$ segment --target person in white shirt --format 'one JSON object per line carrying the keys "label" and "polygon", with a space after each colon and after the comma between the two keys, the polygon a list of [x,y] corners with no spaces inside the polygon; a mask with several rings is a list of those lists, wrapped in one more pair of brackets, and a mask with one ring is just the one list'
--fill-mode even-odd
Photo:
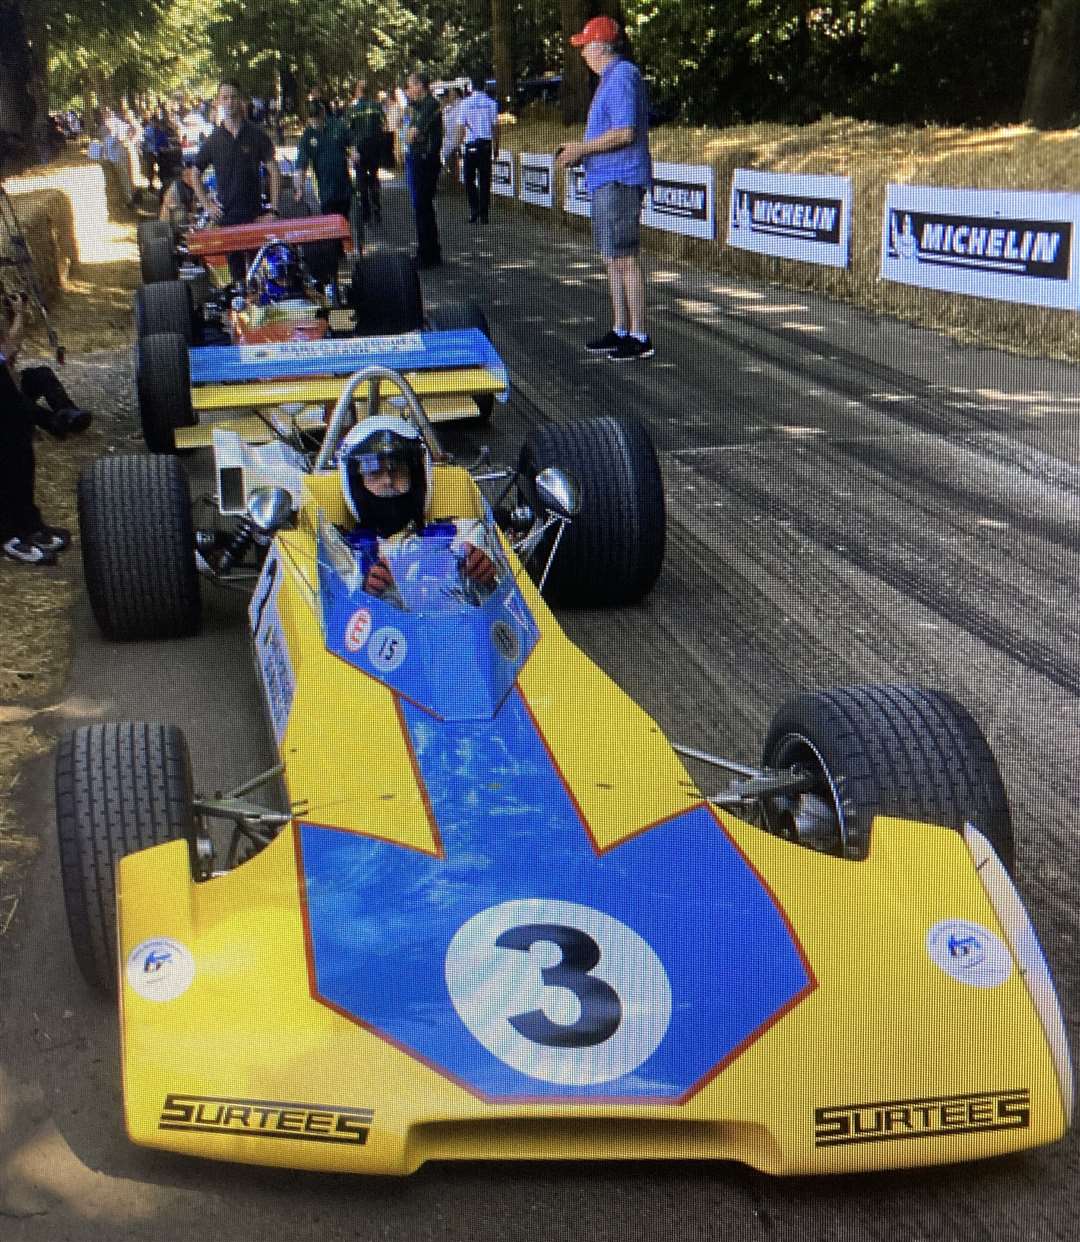
{"label": "person in white shirt", "polygon": [[462,91],[453,86],[448,89],[443,104],[443,127],[444,139],[440,155],[441,162],[451,176],[457,177],[457,159],[460,149],[457,139],[458,121],[462,99]]}
{"label": "person in white shirt", "polygon": [[485,80],[481,74],[473,79],[473,89],[459,105],[454,143],[455,147],[464,142],[464,175],[470,214],[469,223],[488,224],[490,199],[492,162],[499,154],[498,133],[498,105],[485,91]]}

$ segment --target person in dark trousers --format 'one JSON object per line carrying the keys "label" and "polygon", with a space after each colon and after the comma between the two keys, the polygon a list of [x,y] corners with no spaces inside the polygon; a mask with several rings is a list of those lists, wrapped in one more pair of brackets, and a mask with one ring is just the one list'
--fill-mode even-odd
{"label": "person in dark trousers", "polygon": [[350,107],[348,117],[354,147],[357,153],[354,165],[357,192],[360,200],[361,216],[363,224],[381,222],[381,202],[379,172],[385,149],[386,117],[380,104],[367,96],[367,82],[362,79],[356,82],[355,95]]}
{"label": "person in dark trousers", "polygon": [[430,91],[430,81],[426,74],[414,71],[406,79],[406,93],[408,100],[404,121],[406,179],[414,212],[417,240],[416,262],[420,268],[432,268],[442,263],[442,257],[434,202],[440,168],[440,155],[443,137],[442,113],[438,102]]}
{"label": "person in dark trousers", "polygon": [[473,79],[473,91],[461,102],[457,115],[457,131],[454,143],[455,147],[464,142],[464,179],[469,208],[469,223],[488,224],[493,159],[498,156],[498,106],[486,92],[484,76],[479,75]]}
{"label": "person in dark trousers", "polygon": [[[59,382],[48,367],[26,369],[17,383],[13,365],[21,347],[25,328],[25,301],[5,298],[0,326],[0,549],[4,557],[18,563],[37,566],[53,564],[58,553],[70,545],[70,532],[47,524],[35,502],[35,459],[33,443],[34,429],[42,416],[33,399],[27,396],[26,388],[32,393],[45,386],[55,400],[61,393],[71,416],[70,430],[84,430],[91,418],[84,412],[75,410]],[[45,385],[41,372],[47,372],[54,385]]]}
{"label": "person in dark trousers", "polygon": [[352,143],[350,131],[340,119],[328,115],[326,106],[318,100],[310,100],[306,107],[309,120],[297,146],[296,169],[299,178],[298,197],[305,197],[304,190],[308,167],[313,167],[321,212],[349,216],[353,189],[350,177],[348,156]]}
{"label": "person in dark trousers", "polygon": [[655,351],[645,325],[646,298],[644,276],[640,259],[640,216],[643,197],[652,184],[652,162],[649,147],[648,98],[642,75],[636,66],[622,55],[624,40],[619,25],[611,18],[603,15],[591,18],[580,33],[571,37],[571,44],[580,49],[585,64],[600,79],[589,108],[583,140],[566,143],[556,151],[556,167],[566,168],[579,163],[584,164],[586,187],[592,195],[591,215],[594,243],[607,269],[612,309],[612,328],[603,336],[585,342],[586,352],[617,362],[631,362],[652,357]]}
{"label": "person in dark trousers", "polygon": [[[195,166],[201,175],[212,165],[216,176],[218,202],[213,201],[198,176],[194,187],[199,200],[214,224],[225,226],[268,221],[277,216],[280,197],[281,179],[272,141],[264,129],[245,119],[244,99],[238,84],[224,79],[219,85],[218,96],[219,123],[204,141],[195,158]],[[246,272],[244,252],[232,252],[228,257],[230,272],[234,281],[242,282]],[[264,165],[268,172],[270,205],[266,213],[262,213],[260,170]]]}

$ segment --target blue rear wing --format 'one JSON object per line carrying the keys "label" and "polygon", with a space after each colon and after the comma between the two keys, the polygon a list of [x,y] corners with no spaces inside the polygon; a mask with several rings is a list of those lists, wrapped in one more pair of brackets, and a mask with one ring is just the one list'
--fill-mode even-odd
{"label": "blue rear wing", "polygon": [[477,328],[434,332],[418,332],[386,336],[351,337],[232,346],[207,346],[190,349],[190,376],[192,385],[238,383],[333,376],[344,377],[368,365],[377,364],[402,372],[417,372],[481,368],[491,371],[501,382],[500,400],[506,401],[510,387],[507,369],[486,335]]}

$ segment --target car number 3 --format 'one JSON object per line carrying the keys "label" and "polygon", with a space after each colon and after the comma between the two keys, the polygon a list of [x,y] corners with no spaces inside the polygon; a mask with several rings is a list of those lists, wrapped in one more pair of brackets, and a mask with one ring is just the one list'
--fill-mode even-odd
{"label": "car number 3", "polygon": [[670,982],[660,959],[644,939],[624,923],[596,909],[565,901],[529,899],[503,903],[478,913],[459,928],[448,947],[445,968],[447,986],[457,1014],[475,1038],[498,1059],[527,1076],[551,1083],[582,1086],[610,1082],[636,1069],[654,1053],[669,1027],[672,1005]]}

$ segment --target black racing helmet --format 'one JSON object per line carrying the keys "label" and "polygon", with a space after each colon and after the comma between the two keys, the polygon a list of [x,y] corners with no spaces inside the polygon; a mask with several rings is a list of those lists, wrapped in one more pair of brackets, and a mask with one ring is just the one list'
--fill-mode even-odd
{"label": "black racing helmet", "polygon": [[[341,482],[347,506],[360,525],[385,538],[396,533],[412,523],[422,528],[431,490],[431,457],[418,429],[405,419],[392,415],[376,415],[361,421],[343,440],[339,456]],[[404,466],[408,477],[407,489],[397,494],[380,496],[369,489],[364,477],[393,464]]]}

